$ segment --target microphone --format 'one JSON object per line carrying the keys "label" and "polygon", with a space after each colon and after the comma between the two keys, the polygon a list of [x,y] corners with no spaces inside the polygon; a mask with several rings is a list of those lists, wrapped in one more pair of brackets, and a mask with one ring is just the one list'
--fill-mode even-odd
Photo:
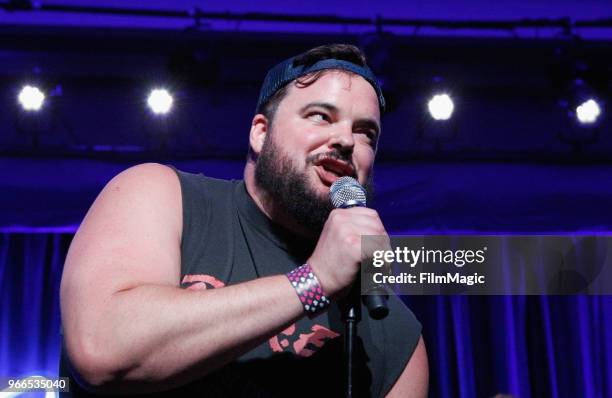
{"label": "microphone", "polygon": [[[333,206],[337,208],[366,207],[366,193],[364,189],[355,178],[348,176],[343,176],[334,182],[330,188],[330,199]],[[366,289],[367,295],[362,295],[362,300],[368,309],[370,317],[377,320],[385,318],[388,314],[389,310],[387,304],[388,295],[384,287],[376,284],[370,284]]]}

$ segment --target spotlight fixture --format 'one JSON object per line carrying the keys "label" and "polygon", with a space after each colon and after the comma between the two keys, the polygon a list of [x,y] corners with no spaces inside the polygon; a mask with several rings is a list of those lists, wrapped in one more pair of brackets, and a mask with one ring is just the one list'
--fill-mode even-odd
{"label": "spotlight fixture", "polygon": [[596,90],[582,78],[575,78],[571,84],[565,102],[567,109],[568,115],[579,127],[590,128],[597,126],[602,114],[602,103],[597,99]]}
{"label": "spotlight fixture", "polygon": [[575,112],[576,118],[579,123],[585,125],[591,125],[597,122],[601,113],[601,108],[598,102],[595,99],[591,98],[582,103],[576,107]]}
{"label": "spotlight fixture", "polygon": [[439,94],[435,94],[428,102],[427,108],[430,115],[434,120],[439,121],[445,121],[450,119],[454,111],[454,103],[451,97],[446,93],[441,93]]}
{"label": "spotlight fixture", "polygon": [[423,145],[422,150],[432,150],[438,152],[443,152],[446,145],[457,138],[460,121],[456,119],[461,115],[456,112],[456,98],[454,94],[457,92],[457,84],[449,85],[443,76],[433,76],[431,81],[418,97],[421,108],[416,127],[417,138]]}
{"label": "spotlight fixture", "polygon": [[152,112],[157,115],[165,115],[169,113],[172,108],[174,100],[171,94],[166,89],[162,88],[158,88],[152,90],[149,95],[147,100],[147,104]]}
{"label": "spotlight fixture", "polygon": [[602,122],[605,110],[605,103],[599,94],[602,90],[596,90],[591,83],[586,81],[581,76],[570,81],[563,96],[559,99],[559,106],[564,110],[567,122],[562,124],[558,135],[560,140],[571,145],[575,153],[580,153],[585,145],[593,144],[598,141],[601,132]]}
{"label": "spotlight fixture", "polygon": [[23,110],[30,112],[34,111],[39,111],[42,107],[44,103],[46,97],[43,91],[41,91],[38,87],[29,85],[25,85],[21,90],[18,96],[18,100]]}

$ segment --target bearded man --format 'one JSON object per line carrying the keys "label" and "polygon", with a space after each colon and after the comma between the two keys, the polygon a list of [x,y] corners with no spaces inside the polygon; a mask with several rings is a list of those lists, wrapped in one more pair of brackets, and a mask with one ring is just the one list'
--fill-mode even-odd
{"label": "bearded man", "polygon": [[[385,106],[383,94],[362,53],[353,45],[337,44],[318,47],[285,61],[270,70],[265,79],[251,125],[244,181],[226,181],[183,172],[160,164],[145,164],[130,168],[112,179],[96,199],[76,234],[67,257],[61,284],[61,304],[64,338],[61,373],[72,378],[72,396],[142,393],[158,396],[182,394],[209,396],[341,396],[344,390],[342,372],[342,327],[338,302],[345,298],[360,272],[362,235],[388,235],[376,211],[368,208],[333,209],[328,198],[330,186],[341,176],[352,176],[368,188],[380,133],[380,115]],[[426,397],[428,380],[427,359],[419,322],[397,297],[389,297],[389,316],[379,321],[362,317],[355,353],[355,396]]]}

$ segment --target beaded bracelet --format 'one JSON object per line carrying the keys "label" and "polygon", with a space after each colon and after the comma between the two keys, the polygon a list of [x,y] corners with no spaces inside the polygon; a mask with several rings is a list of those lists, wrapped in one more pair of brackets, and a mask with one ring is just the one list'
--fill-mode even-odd
{"label": "beaded bracelet", "polygon": [[318,280],[311,268],[307,263],[285,274],[294,288],[304,308],[305,312],[311,319],[327,309],[330,304],[330,300],[326,297]]}

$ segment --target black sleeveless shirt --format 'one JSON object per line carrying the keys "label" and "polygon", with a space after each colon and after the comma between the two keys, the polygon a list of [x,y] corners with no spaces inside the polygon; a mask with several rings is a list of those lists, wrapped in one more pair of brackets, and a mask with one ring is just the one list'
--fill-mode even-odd
{"label": "black sleeveless shirt", "polygon": [[[225,181],[175,170],[181,183],[183,212],[183,229],[181,245],[181,287],[190,290],[220,288],[266,276],[284,274],[305,262],[312,252],[316,242],[310,242],[271,222],[250,197],[243,181]],[[177,394],[207,397],[304,397],[313,395],[334,397],[343,396],[343,327],[338,306],[333,302],[328,311],[313,319],[304,317],[276,336],[229,364],[196,381],[177,389],[148,396],[173,396]],[[364,307],[358,327],[354,396],[384,396],[391,388],[403,370],[419,339],[421,326],[411,311],[393,294],[389,299],[390,314],[382,321],[370,320]],[[71,383],[72,396],[86,396],[73,379]],[[68,375],[69,363],[63,353],[60,374]]]}

